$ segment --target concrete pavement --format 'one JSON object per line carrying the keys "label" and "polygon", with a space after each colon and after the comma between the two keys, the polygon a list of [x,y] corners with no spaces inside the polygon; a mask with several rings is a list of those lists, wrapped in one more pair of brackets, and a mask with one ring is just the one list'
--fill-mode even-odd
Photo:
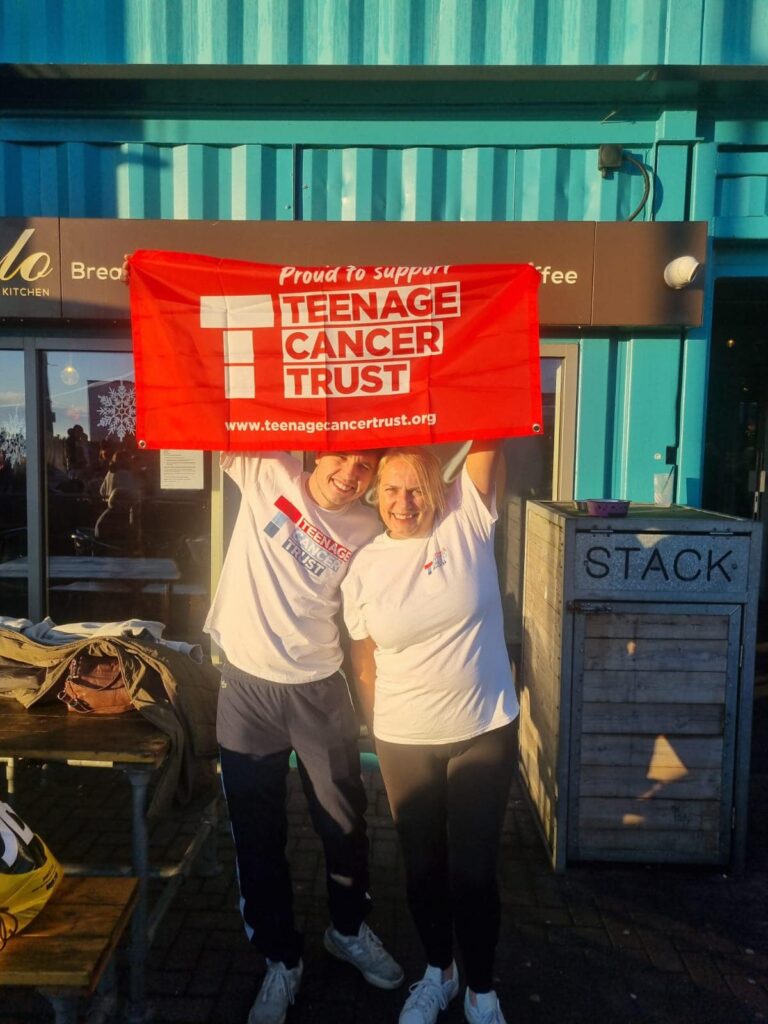
{"label": "concrete pavement", "polygon": [[[520,785],[514,784],[506,817],[501,862],[503,921],[497,961],[497,986],[509,1024],[736,1024],[768,1020],[768,677],[760,677],[756,702],[746,875],[740,880],[712,868],[601,864],[575,865],[559,876],[552,873]],[[180,889],[158,932],[151,951],[147,980],[154,1021],[195,1024],[244,1024],[263,971],[263,962],[250,948],[241,927],[231,842],[225,821],[217,834],[223,871],[217,878],[189,878]],[[326,918],[322,853],[309,821],[295,771],[290,774],[290,855],[295,882],[297,915],[306,935],[304,982],[287,1024],[389,1024],[396,1021],[407,989],[387,993],[370,987],[350,967],[332,959],[321,947]],[[127,861],[130,848],[129,788],[126,779],[108,770],[25,764],[19,767],[14,805],[63,861]],[[367,771],[374,908],[370,923],[404,965],[408,984],[420,977],[423,967],[420,950],[406,907],[401,862],[378,771]],[[35,1024],[54,1019],[46,1002],[37,994],[0,988],[0,1024]],[[191,821],[176,816],[153,826],[151,840],[153,861],[170,861],[180,855],[194,827]],[[464,1018],[458,998],[440,1018],[441,1024],[457,1024]]]}

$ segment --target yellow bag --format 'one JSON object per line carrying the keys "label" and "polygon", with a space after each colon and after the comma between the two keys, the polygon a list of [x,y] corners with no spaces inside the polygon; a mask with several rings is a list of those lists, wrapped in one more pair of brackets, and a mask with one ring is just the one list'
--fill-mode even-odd
{"label": "yellow bag", "polygon": [[0,801],[0,950],[12,935],[26,927],[46,903],[63,877],[62,868],[43,842],[19,817],[8,804]]}

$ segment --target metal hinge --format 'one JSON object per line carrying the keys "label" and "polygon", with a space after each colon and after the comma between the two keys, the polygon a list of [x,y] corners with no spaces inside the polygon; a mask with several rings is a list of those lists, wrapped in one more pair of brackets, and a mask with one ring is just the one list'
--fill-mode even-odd
{"label": "metal hinge", "polygon": [[731,815],[731,829],[735,831],[736,825],[736,807],[733,805]]}
{"label": "metal hinge", "polygon": [[600,603],[581,600],[571,600],[566,603],[566,609],[571,612],[594,613],[609,613],[615,610],[615,606],[607,603]]}
{"label": "metal hinge", "polygon": [[744,651],[744,646],[745,645],[741,644],[739,650],[739,656],[738,665],[740,669],[743,665]]}

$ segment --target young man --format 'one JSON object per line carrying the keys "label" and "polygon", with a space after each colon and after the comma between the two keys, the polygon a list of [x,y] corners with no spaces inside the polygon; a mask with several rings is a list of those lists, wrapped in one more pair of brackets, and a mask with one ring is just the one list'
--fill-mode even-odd
{"label": "young man", "polygon": [[302,972],[302,939],[293,921],[291,880],[286,855],[286,779],[291,749],[296,751],[298,769],[314,826],[324,845],[331,924],[323,937],[327,951],[357,967],[370,984],[389,989],[400,985],[404,973],[363,920],[369,906],[367,842],[364,817],[366,807],[357,746],[358,726],[341,668],[342,656],[336,620],[340,605],[340,585],[354,551],[381,531],[375,512],[359,502],[372,481],[379,457],[375,452],[320,453],[311,475],[287,454],[222,455],[222,466],[241,490],[241,504],[218,587],[205,627],[224,654],[217,728],[224,785],[236,848],[242,910],[249,939],[267,958],[267,972],[247,1024],[281,1024],[299,986]]}

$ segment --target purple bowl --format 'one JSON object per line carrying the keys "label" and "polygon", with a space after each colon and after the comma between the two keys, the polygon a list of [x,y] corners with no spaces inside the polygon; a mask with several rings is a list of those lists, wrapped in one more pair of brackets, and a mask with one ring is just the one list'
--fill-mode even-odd
{"label": "purple bowl", "polygon": [[590,515],[598,517],[621,517],[626,516],[630,504],[628,500],[610,499],[587,499],[587,510]]}

